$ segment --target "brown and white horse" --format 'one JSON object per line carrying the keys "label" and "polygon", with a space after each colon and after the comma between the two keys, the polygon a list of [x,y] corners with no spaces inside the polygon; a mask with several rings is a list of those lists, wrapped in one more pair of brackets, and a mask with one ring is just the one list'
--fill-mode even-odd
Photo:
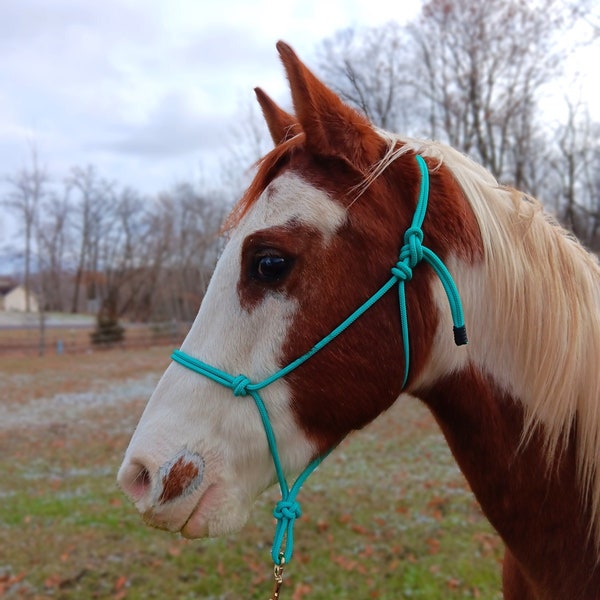
{"label": "brown and white horse", "polygon": [[[387,281],[415,209],[421,180],[415,155],[425,158],[430,178],[429,206],[423,225],[424,243],[444,261],[460,290],[470,345],[455,347],[445,291],[429,265],[419,264],[406,285],[407,318],[410,325],[410,370],[402,390],[405,358],[396,293],[390,291],[320,352],[261,391],[285,473],[298,473],[351,432],[366,425],[405,392],[420,398],[432,411],[485,514],[506,543],[503,580],[505,598],[600,599],[600,271],[594,258],[544,214],[538,202],[512,189],[499,186],[489,173],[456,151],[437,143],[407,139],[378,130],[323,85],[284,43],[277,45],[290,82],[295,117],[277,107],[260,89],[256,92],[276,147],[260,163],[256,177],[228,220],[229,238],[183,351],[228,373],[242,373],[251,381],[261,381],[306,352]],[[246,522],[253,500],[275,481],[275,471],[261,418],[252,397],[233,397],[230,390],[173,362],[166,371],[149,402],[132,439],[119,474],[119,483],[150,524],[191,537],[216,536],[236,530]]]}

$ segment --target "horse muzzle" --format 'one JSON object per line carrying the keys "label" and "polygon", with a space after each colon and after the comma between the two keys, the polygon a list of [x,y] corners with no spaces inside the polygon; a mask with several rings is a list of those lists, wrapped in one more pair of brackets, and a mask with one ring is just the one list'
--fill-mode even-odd
{"label": "horse muzzle", "polygon": [[[133,457],[125,460],[119,471],[117,480],[119,485],[141,513],[145,522],[154,527],[175,532],[188,530],[192,537],[202,537],[208,535],[208,525],[206,520],[200,516],[202,507],[207,505],[206,501],[215,495],[215,485],[208,482],[206,476],[206,465],[203,456],[184,447],[172,457],[157,467],[149,467],[142,461]],[[187,524],[193,518],[193,526]]]}

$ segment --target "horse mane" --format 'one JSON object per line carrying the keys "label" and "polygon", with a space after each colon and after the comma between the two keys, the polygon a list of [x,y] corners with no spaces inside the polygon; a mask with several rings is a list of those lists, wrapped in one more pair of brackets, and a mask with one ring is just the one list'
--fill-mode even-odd
{"label": "horse mane", "polygon": [[[505,378],[499,381],[522,402],[525,414],[522,445],[526,445],[535,431],[541,433],[550,469],[570,441],[575,441],[577,473],[580,482],[582,502],[589,502],[591,509],[590,531],[600,551],[600,341],[600,269],[597,258],[588,251],[550,215],[544,211],[539,201],[510,187],[501,186],[487,170],[451,147],[435,142],[401,138],[386,132],[380,132],[388,141],[388,153],[372,170],[374,178],[400,155],[411,150],[438,161],[437,169],[443,165],[449,170],[461,188],[474,213],[480,229],[484,250],[484,285],[494,306],[482,307],[485,321],[493,332],[488,343],[501,346],[492,356],[507,359],[498,370],[506,370]],[[472,347],[472,352],[489,352],[487,348]]]}

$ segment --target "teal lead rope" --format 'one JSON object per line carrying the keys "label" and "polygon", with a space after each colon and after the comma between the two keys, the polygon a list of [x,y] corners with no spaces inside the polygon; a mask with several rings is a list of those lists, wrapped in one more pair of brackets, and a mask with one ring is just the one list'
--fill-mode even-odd
{"label": "teal lead rope", "polygon": [[403,389],[407,382],[409,372],[410,354],[409,335],[405,293],[405,282],[411,280],[414,267],[423,260],[430,264],[439,278],[445,290],[449,303],[454,326],[454,337],[456,345],[467,345],[467,338],[461,301],[458,291],[451,275],[439,257],[428,248],[422,245],[423,237],[422,225],[426,214],[429,194],[429,176],[426,163],[420,155],[415,155],[421,171],[421,184],[419,197],[411,225],[404,235],[404,244],[401,249],[398,262],[391,270],[393,277],[388,283],[398,282],[399,304],[405,359],[405,371],[403,383]]}
{"label": "teal lead rope", "polygon": [[276,569],[290,562],[293,551],[293,531],[295,520],[302,515],[300,506],[296,498],[304,482],[326,457],[328,453],[312,461],[299,476],[290,488],[285,477],[278,451],[275,437],[266,408],[259,391],[292,371],[305,362],[345,330],[391,289],[394,285],[398,286],[399,305],[405,361],[403,389],[408,381],[410,349],[405,290],[405,283],[411,280],[413,270],[418,263],[425,261],[430,265],[438,276],[447,295],[454,325],[454,338],[457,345],[467,344],[467,339],[462,307],[458,291],[450,273],[437,255],[428,248],[422,245],[423,237],[422,225],[426,214],[429,191],[429,178],[426,164],[422,156],[416,155],[421,173],[421,188],[411,227],[406,231],[398,262],[391,270],[392,276],[381,288],[328,335],[323,338],[306,353],[275,373],[261,381],[253,383],[244,375],[233,376],[193,357],[180,350],[175,350],[171,357],[177,363],[230,389],[235,397],[252,396],[262,421],[273,460],[282,498],[277,504],[273,513],[277,523],[271,554]]}

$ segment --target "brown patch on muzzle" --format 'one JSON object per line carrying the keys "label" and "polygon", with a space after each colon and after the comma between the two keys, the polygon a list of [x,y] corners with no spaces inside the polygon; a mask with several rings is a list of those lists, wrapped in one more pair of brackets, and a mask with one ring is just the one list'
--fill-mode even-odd
{"label": "brown patch on muzzle", "polygon": [[203,480],[204,468],[204,461],[201,456],[184,448],[178,455],[160,467],[159,476],[162,483],[162,490],[158,500],[158,504],[164,504],[182,496],[187,495],[199,487]]}

